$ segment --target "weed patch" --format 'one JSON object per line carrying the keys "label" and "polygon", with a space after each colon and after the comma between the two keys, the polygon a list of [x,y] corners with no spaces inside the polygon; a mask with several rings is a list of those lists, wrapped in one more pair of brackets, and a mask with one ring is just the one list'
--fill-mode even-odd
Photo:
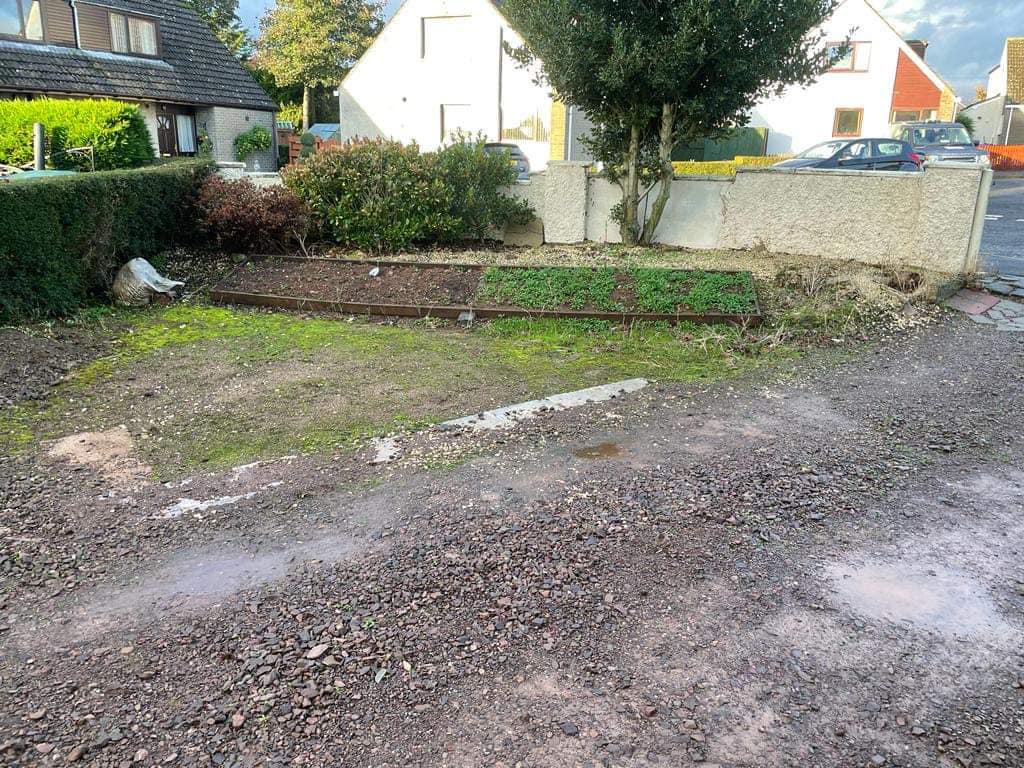
{"label": "weed patch", "polygon": [[674,313],[685,307],[697,313],[704,313],[712,310],[729,314],[749,314],[756,310],[755,290],[751,276],[747,273],[737,273],[694,271],[682,271],[654,268],[636,268],[630,271],[635,281],[638,309],[645,312],[658,313]]}
{"label": "weed patch", "polygon": [[617,287],[616,272],[613,268],[586,269],[570,268],[546,268],[512,269],[490,268],[484,271],[481,288],[477,295],[477,303],[515,306],[527,309],[550,309],[566,308],[577,310],[590,308],[607,311],[621,311],[625,308],[614,296]]}

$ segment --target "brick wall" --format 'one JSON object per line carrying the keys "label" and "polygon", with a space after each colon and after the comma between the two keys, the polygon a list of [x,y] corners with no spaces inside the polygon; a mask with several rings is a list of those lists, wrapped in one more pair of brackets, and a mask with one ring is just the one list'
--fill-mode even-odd
{"label": "brick wall", "polygon": [[551,150],[550,155],[550,159],[554,161],[560,161],[565,159],[566,134],[566,105],[562,102],[558,100],[553,100],[551,110],[551,127],[549,135],[550,146]]}
{"label": "brick wall", "polygon": [[956,97],[951,88],[945,87],[942,92],[940,104],[937,116],[939,120],[950,121],[954,120],[956,109]]}
{"label": "brick wall", "polygon": [[1024,102],[1024,37],[1007,39],[1007,93],[1010,99],[1017,102]]}
{"label": "brick wall", "polygon": [[[213,144],[212,157],[219,162],[235,162],[234,138],[258,124],[263,125],[273,137],[276,133],[275,116],[272,112],[222,107],[196,109],[197,130],[208,134]],[[275,171],[277,167],[276,147],[272,144],[269,150],[255,153],[246,159],[246,167],[250,170],[255,170],[257,162],[261,171]]]}

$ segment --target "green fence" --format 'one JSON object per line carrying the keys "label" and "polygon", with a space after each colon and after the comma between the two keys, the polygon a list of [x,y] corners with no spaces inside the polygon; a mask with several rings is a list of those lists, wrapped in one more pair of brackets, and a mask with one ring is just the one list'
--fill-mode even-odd
{"label": "green fence", "polygon": [[768,129],[747,127],[736,131],[728,138],[716,140],[706,139],[683,145],[677,146],[672,156],[672,161],[694,161],[703,162],[732,160],[737,156],[765,156],[767,147]]}

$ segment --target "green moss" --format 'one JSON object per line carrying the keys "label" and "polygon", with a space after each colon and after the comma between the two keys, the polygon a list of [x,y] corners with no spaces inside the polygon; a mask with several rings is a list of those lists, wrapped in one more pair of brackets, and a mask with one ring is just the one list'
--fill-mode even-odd
{"label": "green moss", "polygon": [[0,410],[0,453],[13,454],[19,452],[34,440],[35,436],[33,429],[36,409],[29,406],[15,405]]}
{"label": "green moss", "polygon": [[[771,358],[745,357],[734,353],[732,346],[740,343],[742,332],[732,326],[698,326],[687,324],[672,326],[666,323],[637,323],[627,328],[603,321],[593,320],[576,321],[543,319],[533,320],[511,318],[492,322],[482,332],[494,338],[492,353],[514,366],[524,375],[536,380],[555,370],[566,384],[585,386],[608,381],[612,376],[627,377],[640,376],[667,381],[706,380],[734,374]],[[789,349],[781,347],[773,351],[772,357],[779,358],[789,354]]]}
{"label": "green moss", "polygon": [[140,455],[165,480],[200,467],[220,468],[285,454],[344,450],[369,437],[398,429],[409,429],[512,402],[636,376],[665,381],[707,380],[728,376],[790,353],[784,346],[759,355],[736,328],[637,323],[629,328],[601,321],[503,319],[466,331],[429,322],[388,325],[363,320],[325,319],[207,306],[178,305],[154,310],[119,313],[116,352],[85,367],[45,403],[26,405],[0,412],[0,449],[25,450],[34,440],[125,424],[137,436]]}

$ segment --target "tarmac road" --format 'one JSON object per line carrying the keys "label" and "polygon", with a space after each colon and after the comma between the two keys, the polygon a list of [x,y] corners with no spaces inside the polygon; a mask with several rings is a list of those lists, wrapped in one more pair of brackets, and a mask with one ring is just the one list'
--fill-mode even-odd
{"label": "tarmac road", "polygon": [[1024,178],[996,176],[990,198],[981,248],[981,264],[983,271],[996,272],[1003,274],[1024,274]]}

